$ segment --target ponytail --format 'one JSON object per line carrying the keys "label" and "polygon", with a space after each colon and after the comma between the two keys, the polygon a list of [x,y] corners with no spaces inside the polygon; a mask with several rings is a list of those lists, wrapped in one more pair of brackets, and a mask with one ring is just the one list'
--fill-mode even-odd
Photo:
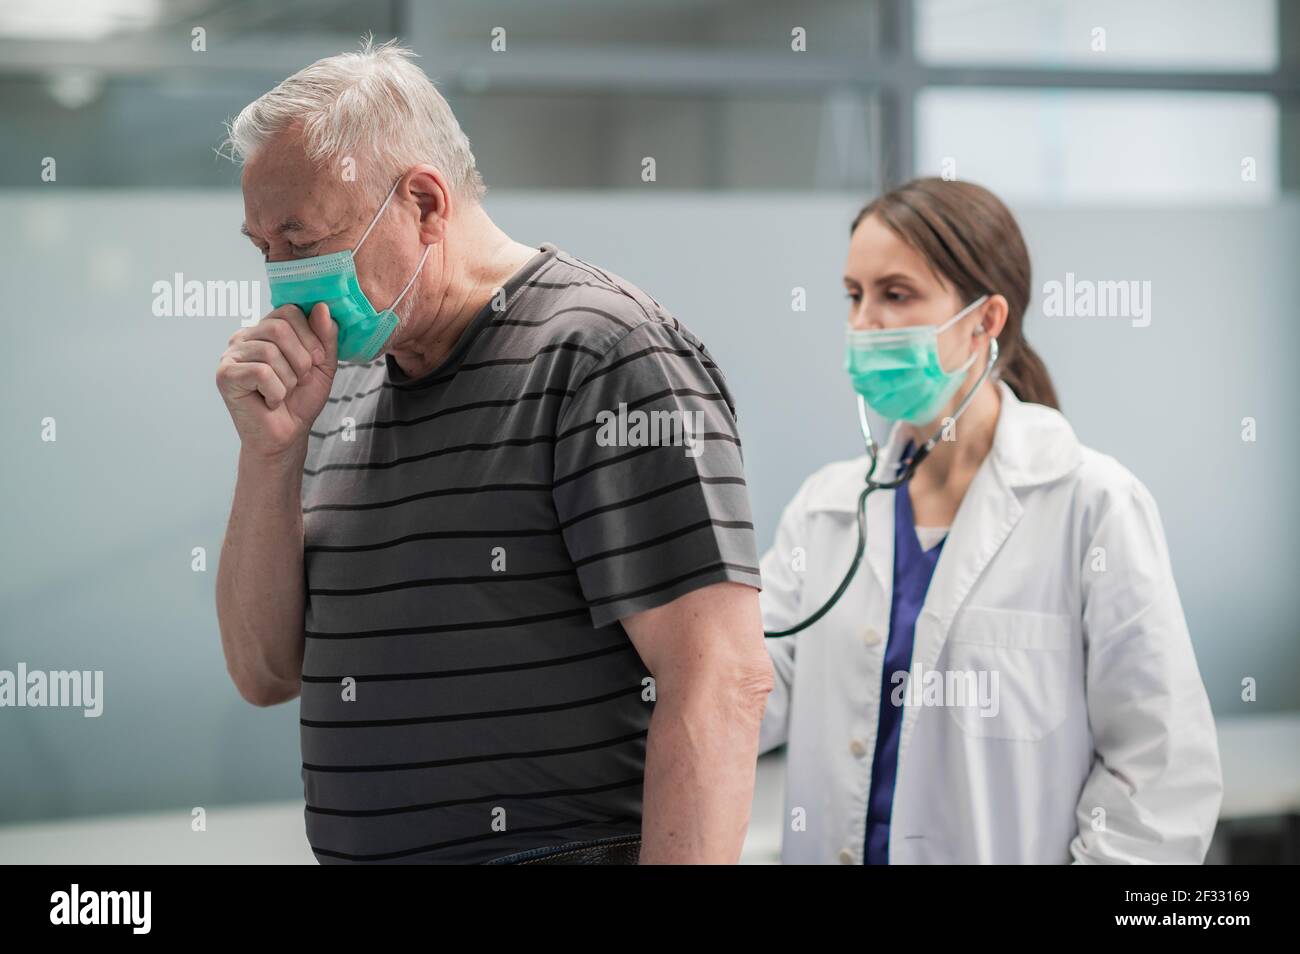
{"label": "ponytail", "polygon": [[1043,361],[1022,337],[1004,362],[1000,361],[1000,376],[1021,401],[1039,404],[1059,410],[1060,406],[1051,378]]}

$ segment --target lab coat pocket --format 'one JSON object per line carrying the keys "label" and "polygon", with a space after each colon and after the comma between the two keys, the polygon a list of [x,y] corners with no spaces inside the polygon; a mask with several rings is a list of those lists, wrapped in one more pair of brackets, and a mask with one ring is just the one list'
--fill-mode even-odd
{"label": "lab coat pocket", "polygon": [[967,607],[957,616],[945,645],[946,663],[943,667],[945,678],[968,686],[962,704],[950,704],[947,711],[967,735],[986,738],[1039,741],[1054,731],[1064,720],[1067,710],[1070,646],[1074,627],[1072,618],[1064,614],[976,607]]}

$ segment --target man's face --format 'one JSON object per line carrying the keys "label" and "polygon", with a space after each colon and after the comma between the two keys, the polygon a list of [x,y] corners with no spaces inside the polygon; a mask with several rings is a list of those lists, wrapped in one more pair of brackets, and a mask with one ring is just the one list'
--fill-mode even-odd
{"label": "man's face", "polygon": [[[345,181],[339,169],[319,168],[306,157],[296,131],[288,130],[262,145],[245,163],[242,180],[245,209],[244,232],[271,263],[330,254],[355,248],[381,204],[360,181]],[[387,308],[418,265],[418,219],[395,196],[356,257],[355,265],[362,290],[377,309]]]}

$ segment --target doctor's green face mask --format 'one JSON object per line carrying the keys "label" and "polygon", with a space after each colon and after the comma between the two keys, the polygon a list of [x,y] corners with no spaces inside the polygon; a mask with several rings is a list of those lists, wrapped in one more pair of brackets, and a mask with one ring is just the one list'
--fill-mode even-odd
{"label": "doctor's green face mask", "polygon": [[941,367],[937,342],[938,336],[988,299],[987,294],[975,300],[941,326],[922,325],[894,329],[866,330],[849,329],[847,333],[846,366],[855,390],[874,411],[886,418],[916,424],[928,423],[936,417],[957,390],[979,352],[974,352],[962,366],[949,372]]}
{"label": "doctor's green face mask", "polygon": [[389,307],[381,312],[372,305],[361,289],[355,267],[355,256],[387,208],[401,179],[390,191],[356,246],[352,249],[321,256],[266,263],[272,306],[277,307],[295,303],[307,316],[317,302],[326,302],[332,319],[338,324],[338,359],[346,361],[368,362],[378,354],[399,324],[395,309],[413,285],[421,270],[432,246],[426,246],[415,273]]}

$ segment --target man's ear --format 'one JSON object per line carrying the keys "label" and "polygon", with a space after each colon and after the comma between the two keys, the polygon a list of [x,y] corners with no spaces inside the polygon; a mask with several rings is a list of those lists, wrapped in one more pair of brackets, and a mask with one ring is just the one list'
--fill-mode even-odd
{"label": "man's ear", "polygon": [[445,177],[436,167],[429,165],[415,166],[409,173],[406,188],[419,208],[421,237],[425,244],[438,244],[445,236],[447,223],[453,211],[454,197]]}

